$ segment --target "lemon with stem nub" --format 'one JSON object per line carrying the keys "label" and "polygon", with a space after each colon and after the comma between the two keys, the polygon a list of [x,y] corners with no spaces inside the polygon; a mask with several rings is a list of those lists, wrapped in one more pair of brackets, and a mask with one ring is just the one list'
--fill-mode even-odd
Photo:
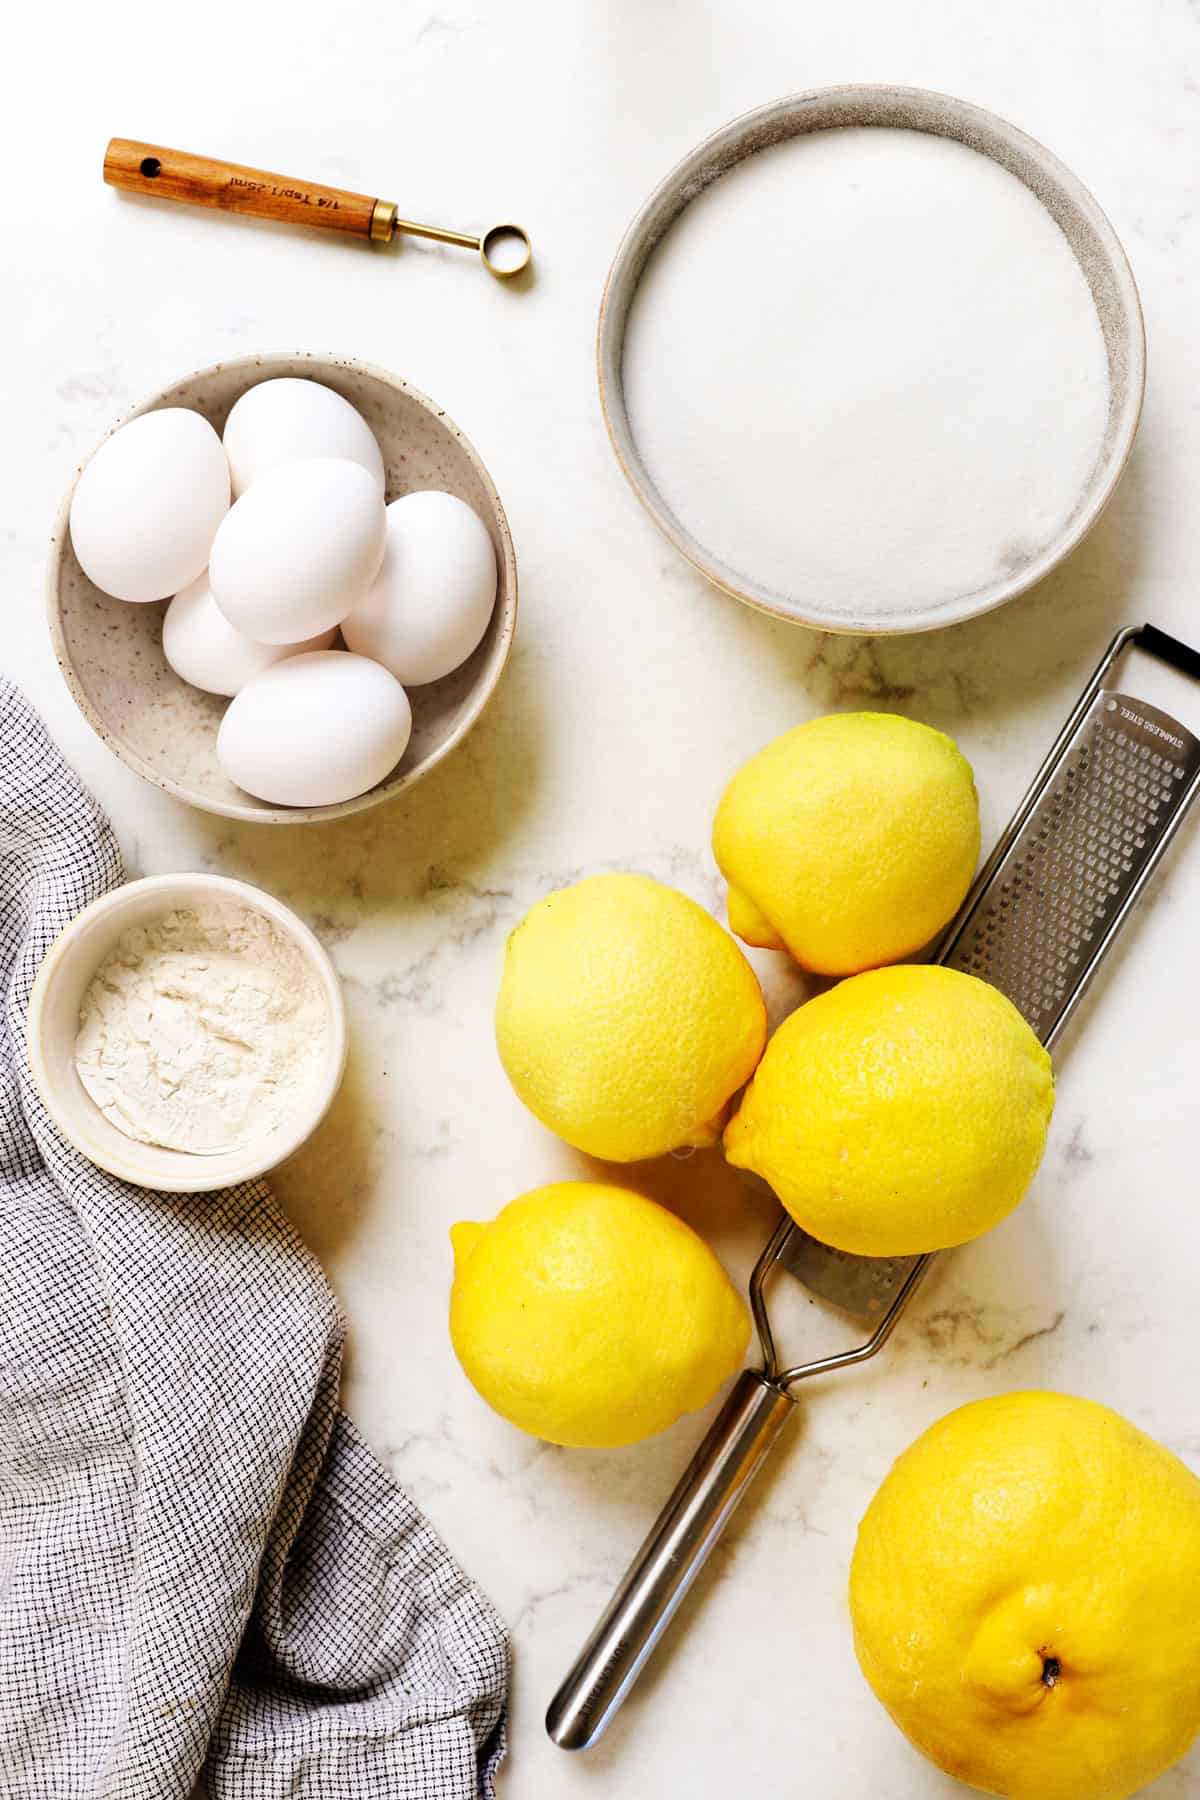
{"label": "lemon with stem nub", "polygon": [[1050,1392],[1023,1392],[972,1402],[940,1420],[899,1457],[862,1519],[851,1571],[850,1600],[856,1651],[867,1680],[902,1732],[941,1769],[1004,1800],[1126,1800],[1184,1754],[1200,1729],[1200,1481],[1174,1455],[1113,1412],[1090,1401]]}

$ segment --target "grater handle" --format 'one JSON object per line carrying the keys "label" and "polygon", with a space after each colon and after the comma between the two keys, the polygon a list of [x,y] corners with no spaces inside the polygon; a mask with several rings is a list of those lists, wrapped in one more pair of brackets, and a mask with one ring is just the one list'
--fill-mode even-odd
{"label": "grater handle", "polygon": [[744,1371],[737,1379],[725,1403],[549,1707],[545,1725],[552,1740],[563,1749],[582,1750],[596,1742],[627,1695],[796,1406],[792,1398],[758,1371]]}
{"label": "grater handle", "polygon": [[1135,632],[1134,641],[1139,648],[1167,663],[1179,671],[1195,679],[1200,679],[1200,652],[1150,623],[1146,623]]}

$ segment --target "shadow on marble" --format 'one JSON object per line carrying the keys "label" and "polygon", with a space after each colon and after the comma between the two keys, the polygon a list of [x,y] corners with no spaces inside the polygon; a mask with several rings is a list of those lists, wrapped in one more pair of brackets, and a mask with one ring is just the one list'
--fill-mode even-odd
{"label": "shadow on marble", "polygon": [[778,1217],[778,1206],[743,1181],[735,1169],[726,1163],[720,1149],[681,1151],[658,1159],[617,1166],[594,1158],[581,1157],[580,1178],[628,1186],[673,1211],[722,1255],[730,1248],[758,1249]]}
{"label": "shadow on marble", "polygon": [[363,1064],[365,1050],[351,1032],[348,1061],[341,1088],[328,1114],[309,1140],[267,1177],[285,1213],[327,1270],[344,1242],[356,1235],[378,1179],[385,1152],[385,1131],[381,1123],[372,1119],[366,1098]]}
{"label": "shadow on marble", "polygon": [[[940,631],[902,636],[841,636],[783,624],[743,607],[738,646],[751,670],[756,659],[790,675],[820,710],[867,705],[899,710],[953,730],[966,717],[1000,727],[1042,698],[1057,693],[1074,670],[1081,686],[1107,641],[1122,624],[1142,619],[1147,603],[1137,598],[1152,500],[1144,472],[1153,453],[1143,440],[1135,452],[1106,512],[1072,555],[1033,590],[993,612]],[[714,605],[730,605],[729,600],[689,571],[697,592]]]}
{"label": "shadow on marble", "polygon": [[[294,238],[299,228],[293,223],[247,215],[219,208],[185,205],[190,230],[199,244],[210,231],[220,235],[240,231],[255,236]],[[337,231],[312,230],[303,232],[317,250],[332,255],[371,257],[378,255],[378,248],[366,238]],[[113,188],[109,197],[113,205],[152,215],[185,210],[179,204],[150,194],[141,194]]]}
{"label": "shadow on marble", "polygon": [[[423,258],[455,264],[466,260],[466,268],[471,269],[471,254],[462,249],[401,235],[384,247],[356,234],[300,227],[290,221],[275,220],[225,210],[188,206],[189,229],[196,234],[198,244],[208,232],[223,234],[239,231],[255,236],[294,238],[299,230],[314,254],[368,258]],[[165,207],[176,211],[178,206],[152,195],[114,189],[110,197],[114,205],[161,214]],[[534,246],[534,261],[521,273],[494,281],[498,290],[519,295],[529,292],[537,283],[537,250]],[[394,372],[405,377],[406,370],[398,367]],[[352,177],[345,184],[355,191]],[[352,345],[348,353],[357,354]]]}
{"label": "shadow on marble", "polygon": [[417,785],[387,804],[344,819],[295,827],[261,826],[193,814],[200,868],[216,867],[268,888],[316,924],[318,932],[352,928],[368,914],[376,921],[426,896],[431,870],[447,870],[464,885],[517,830],[535,797],[545,750],[535,677],[524,680],[519,640],[504,680],[471,734]]}

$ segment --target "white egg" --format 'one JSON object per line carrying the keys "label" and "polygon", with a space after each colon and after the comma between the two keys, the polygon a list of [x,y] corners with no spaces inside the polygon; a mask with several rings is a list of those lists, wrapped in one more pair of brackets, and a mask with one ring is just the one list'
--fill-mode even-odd
{"label": "white egg", "polygon": [[436,681],[464,662],[483,638],[495,604],[497,575],[494,551],[487,529],[472,509],[456,497],[437,491],[422,491],[403,496],[387,507],[387,546],[379,572],[367,595],[344,617],[343,634],[350,649],[383,663],[406,687]]}
{"label": "white egg", "polygon": [[367,591],[379,568],[386,542],[386,513],[380,488],[359,464],[343,459],[316,458],[271,469],[233,504],[216,534],[209,557],[209,576],[214,600],[231,625],[251,639],[266,643],[292,643],[334,627]]}
{"label": "white egg", "polygon": [[79,476],[70,507],[70,531],[76,558],[87,577],[105,593],[126,601],[149,602],[172,595],[204,571],[215,534],[230,505],[230,475],[220,440],[210,424],[198,413],[185,408],[164,408],[139,416],[109,437],[98,449]]}
{"label": "white egg", "polygon": [[281,464],[317,457],[345,458],[360,464],[376,481],[382,491],[385,484],[384,463],[377,441],[359,412],[337,392],[316,382],[301,378],[279,378],[261,382],[241,396],[230,411],[224,430],[224,445],[231,472],[234,496],[239,496],[269,470]]}
{"label": "white egg", "polygon": [[348,800],[372,788],[392,770],[403,755],[411,734],[412,714],[406,693],[390,674],[376,663],[344,651],[323,651],[294,656],[257,675],[230,703],[218,731],[217,756],[225,775],[249,793],[274,805],[319,806]]}
{"label": "white egg", "polygon": [[169,666],[188,684],[217,695],[232,696],[265,669],[292,655],[331,648],[337,627],[295,644],[269,645],[255,642],[233,628],[216,605],[205,573],[172,599],[163,618],[163,651]]}

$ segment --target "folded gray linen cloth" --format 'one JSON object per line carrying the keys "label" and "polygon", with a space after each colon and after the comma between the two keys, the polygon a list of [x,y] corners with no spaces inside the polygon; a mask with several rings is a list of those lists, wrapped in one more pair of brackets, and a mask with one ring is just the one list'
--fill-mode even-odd
{"label": "folded gray linen cloth", "polygon": [[0,1792],[6,1800],[184,1800],[196,1790],[219,1800],[466,1800],[490,1795],[503,1747],[508,1651],[501,1622],[337,1408],[343,1324],[322,1273],[260,1182],[212,1195],[170,1197],[139,1190],[98,1171],[58,1137],[32,1087],[22,1044],[32,978],[53,938],[88,901],[123,879],[113,832],[18,691],[0,678],[0,1666]]}

